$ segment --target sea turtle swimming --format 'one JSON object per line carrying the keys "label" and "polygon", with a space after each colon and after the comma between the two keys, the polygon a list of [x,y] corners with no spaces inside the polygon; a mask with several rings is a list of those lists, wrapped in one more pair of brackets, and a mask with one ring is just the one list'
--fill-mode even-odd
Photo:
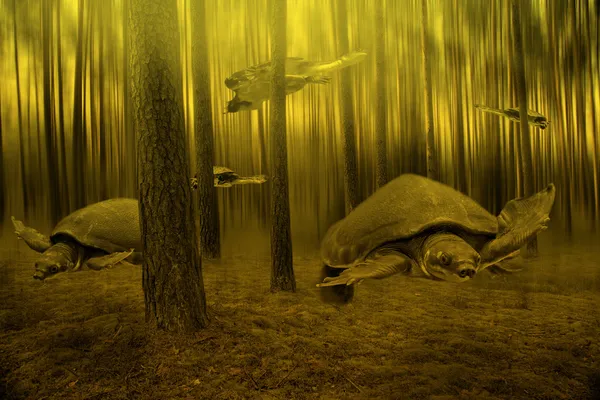
{"label": "sea turtle swimming", "polygon": [[126,259],[139,264],[142,250],[139,220],[138,201],[134,199],[116,198],[95,203],[75,211],[67,216],[58,223],[49,238],[32,228],[27,227],[13,216],[12,220],[17,236],[21,239],[32,249],[43,254],[35,263],[36,272],[33,277],[40,280],[64,271],[78,271],[84,266],[96,270],[112,266]]}
{"label": "sea turtle swimming", "polygon": [[[233,74],[225,80],[225,85],[235,92],[234,98],[227,103],[225,113],[233,113],[241,111],[258,109],[262,103],[270,98],[271,82],[271,63],[267,62],[249,67]],[[329,82],[330,78],[322,75],[342,68],[356,64],[364,59],[367,53],[363,51],[355,51],[328,62],[317,62],[307,61],[298,57],[291,57],[286,59],[285,73],[286,77],[286,94],[294,93],[302,89],[307,83],[324,84]]]}
{"label": "sea turtle swimming", "polygon": [[463,283],[489,266],[502,270],[496,263],[516,255],[521,247],[546,227],[555,196],[555,188],[552,183],[532,197],[515,199],[508,202],[498,217],[492,215],[471,198],[442,183],[418,175],[406,174],[398,177],[379,189],[345,217],[330,227],[322,242],[321,249],[325,278],[317,287],[326,288],[323,294],[326,299],[349,301],[353,295],[353,285],[365,279],[382,279],[397,273]]}
{"label": "sea turtle swimming", "polygon": [[[520,122],[520,112],[518,107],[508,108],[503,110],[476,104],[474,107],[482,111],[499,115],[504,116],[508,118],[513,121]],[[549,122],[545,116],[534,110],[528,110],[528,124],[539,127],[540,129],[544,129],[548,127]]]}
{"label": "sea turtle swimming", "polygon": [[[266,175],[257,175],[245,177],[240,176],[232,170],[226,167],[218,166],[213,166],[214,186],[223,188],[233,186],[231,185],[246,184],[260,184],[266,182],[268,178]],[[190,179],[190,183],[193,190],[198,189],[198,180],[197,175]]]}

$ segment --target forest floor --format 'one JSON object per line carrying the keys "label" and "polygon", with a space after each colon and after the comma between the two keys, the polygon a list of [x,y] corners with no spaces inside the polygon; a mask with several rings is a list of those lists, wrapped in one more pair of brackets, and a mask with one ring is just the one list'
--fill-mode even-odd
{"label": "forest floor", "polygon": [[269,293],[269,258],[252,259],[248,256],[226,257],[219,263],[203,262],[203,270],[211,323],[207,329],[190,336],[179,336],[151,330],[144,323],[144,305],[140,267],[125,265],[109,270],[65,273],[41,283],[32,279],[34,253],[22,244],[0,253],[0,399],[464,399],[600,399],[600,252],[582,244],[568,247],[548,246],[543,255],[529,263],[525,272],[493,279],[484,272],[469,284],[452,284],[398,276],[359,285],[353,303],[340,307],[322,303],[315,285],[321,269],[317,257],[295,258],[297,293]]}

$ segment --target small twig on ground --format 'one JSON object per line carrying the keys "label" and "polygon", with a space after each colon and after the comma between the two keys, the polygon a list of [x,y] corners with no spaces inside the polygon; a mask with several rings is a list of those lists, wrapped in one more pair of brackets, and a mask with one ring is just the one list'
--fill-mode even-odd
{"label": "small twig on ground", "polygon": [[250,379],[254,386],[256,390],[261,390],[261,388],[257,383],[251,374],[246,371],[243,372],[250,378]]}
{"label": "small twig on ground", "polygon": [[296,369],[297,365],[294,365],[288,372],[277,384],[274,388],[275,389],[277,388],[288,378],[291,373],[292,372]]}
{"label": "small twig on ground", "polygon": [[347,376],[345,375],[343,375],[346,380],[349,380],[347,381],[353,385],[351,386],[353,386],[360,392],[362,392],[362,389],[354,382]]}

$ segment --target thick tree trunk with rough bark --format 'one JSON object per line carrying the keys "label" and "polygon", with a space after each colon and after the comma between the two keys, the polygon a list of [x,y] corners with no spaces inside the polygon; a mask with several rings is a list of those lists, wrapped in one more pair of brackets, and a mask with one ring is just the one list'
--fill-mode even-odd
{"label": "thick tree trunk with rough bark", "polygon": [[198,180],[198,211],[200,215],[200,247],[202,256],[209,258],[220,258],[221,254],[220,241],[220,226],[216,190],[214,186],[213,168],[214,162],[213,127],[211,104],[210,79],[208,57],[208,51],[205,26],[206,22],[205,0],[191,0],[192,28],[192,52],[194,92],[194,106],[196,157],[196,168]]}
{"label": "thick tree trunk with rough bark", "polygon": [[421,0],[421,12],[422,16],[421,31],[422,57],[422,64],[425,84],[424,89],[425,120],[426,126],[426,135],[425,139],[426,146],[427,168],[427,177],[435,180],[439,180],[439,171],[437,159],[437,153],[435,145],[435,134],[433,124],[433,109],[432,86],[431,67],[429,63],[429,38],[428,21],[427,0]]}
{"label": "thick tree trunk with rough bark", "polygon": [[387,165],[387,146],[386,141],[387,125],[385,71],[385,26],[384,5],[383,2],[380,6],[376,7],[375,26],[376,32],[375,51],[376,65],[375,69],[376,73],[376,88],[377,102],[376,123],[375,127],[376,131],[376,187],[378,188],[386,184],[388,180]]}
{"label": "thick tree trunk with rough bark", "polygon": [[[515,48],[514,59],[514,66],[517,80],[516,84],[517,98],[519,103],[520,121],[520,128],[517,135],[521,153],[521,163],[523,196],[530,196],[534,194],[534,187],[532,153],[531,140],[529,134],[527,99],[527,90],[525,74],[525,67],[521,29],[521,24],[519,0],[512,0],[513,35]],[[534,237],[527,245],[527,251],[528,255],[533,256],[537,255],[537,237]]]}
{"label": "thick tree trunk with rough bark", "polygon": [[196,245],[196,238],[189,180],[189,160],[186,150],[182,97],[179,34],[176,0],[132,0],[129,19],[131,46],[130,50],[131,86],[135,124],[138,135],[138,168],[140,220],[144,258],[143,267],[143,285],[146,309],[146,321],[155,323],[158,328],[174,331],[192,331],[205,327],[208,322],[200,257]]}
{"label": "thick tree trunk with rough bark", "polygon": [[[352,91],[352,72],[350,68],[345,68],[340,71],[341,79],[341,99],[342,135],[342,139],[344,163],[344,179],[346,210],[346,215],[350,212],[360,203],[360,199],[358,189],[358,178],[357,155],[354,119],[352,103],[353,94]],[[337,28],[337,32],[340,54],[346,54],[350,51],[349,47],[348,32],[348,14],[346,0],[340,0],[337,4],[338,19]]]}
{"label": "thick tree trunk with rough bark", "polygon": [[287,7],[287,0],[272,0],[271,33],[271,61],[273,74],[272,81],[270,108],[270,141],[272,165],[270,169],[272,174],[272,181],[271,256],[272,261],[271,280],[271,291],[295,291],[296,287],[293,265],[290,218],[286,129],[285,61],[287,48],[286,37]]}

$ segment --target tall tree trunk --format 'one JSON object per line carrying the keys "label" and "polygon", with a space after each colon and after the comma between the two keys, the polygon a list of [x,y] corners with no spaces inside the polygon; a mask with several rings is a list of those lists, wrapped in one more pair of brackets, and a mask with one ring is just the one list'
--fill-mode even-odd
{"label": "tall tree trunk", "polygon": [[437,154],[435,143],[435,133],[433,125],[434,118],[433,113],[432,80],[431,71],[431,67],[429,63],[429,55],[430,49],[429,38],[428,21],[427,0],[421,0],[421,12],[422,16],[421,31],[422,57],[422,64],[425,83],[424,92],[425,118],[426,126],[426,138],[427,176],[429,179],[439,180],[439,170]]}
{"label": "tall tree trunk", "polygon": [[57,1],[55,5],[56,9],[57,37],[56,41],[57,51],[57,82],[58,90],[59,122],[57,136],[59,138],[60,152],[60,163],[61,171],[63,175],[60,181],[60,185],[62,189],[61,198],[61,210],[66,214],[71,213],[70,205],[69,176],[67,166],[66,143],[66,136],[64,120],[64,112],[63,77],[62,46],[61,23],[61,1]]}
{"label": "tall tree trunk", "polygon": [[123,60],[123,75],[125,84],[123,86],[123,105],[124,131],[126,147],[125,151],[127,163],[125,169],[127,175],[126,182],[128,197],[138,197],[137,189],[138,185],[137,178],[136,148],[137,144],[134,126],[134,120],[132,116],[132,101],[130,91],[131,74],[128,61],[130,56],[130,50],[128,20],[131,0],[123,0],[123,35],[124,39]]}
{"label": "tall tree trunk", "polygon": [[2,230],[4,222],[5,212],[5,208],[7,192],[5,189],[4,166],[3,138],[2,113],[2,95],[0,91],[0,231]]}
{"label": "tall tree trunk", "polygon": [[194,100],[196,163],[198,182],[198,209],[200,216],[200,248],[203,257],[214,258],[220,258],[221,254],[220,239],[220,226],[217,199],[213,173],[214,158],[213,129],[208,52],[206,29],[206,6],[204,0],[191,0],[192,30],[192,52],[194,91]]}
{"label": "tall tree trunk", "polygon": [[42,30],[43,40],[42,44],[43,48],[43,99],[44,117],[45,143],[45,148],[48,176],[49,193],[48,197],[49,217],[50,226],[54,226],[62,215],[62,211],[60,208],[60,199],[58,175],[59,168],[56,150],[56,137],[54,129],[53,118],[52,112],[54,101],[51,90],[53,81],[51,52],[52,46],[52,2],[42,3]]}
{"label": "tall tree trunk", "polygon": [[384,4],[382,3],[376,7],[375,28],[375,59],[376,65],[375,69],[376,77],[376,91],[377,101],[376,122],[375,126],[376,134],[376,187],[378,188],[386,184],[388,180],[387,161],[387,147],[386,143],[387,129],[386,95],[385,66],[385,34],[386,30],[384,12]]}
{"label": "tall tree trunk", "polygon": [[196,330],[207,326],[208,320],[200,257],[196,245],[196,237],[189,179],[189,159],[184,128],[179,32],[176,0],[130,0],[130,36],[131,40],[130,65],[132,75],[131,88],[136,128],[138,132],[138,168],[140,221],[144,259],[143,266],[143,280],[146,320],[155,323],[158,328],[182,332]]}
{"label": "tall tree trunk", "polygon": [[283,290],[288,291],[295,291],[296,287],[293,265],[290,218],[286,129],[285,58],[286,60],[287,42],[286,28],[287,22],[287,0],[272,0],[271,31],[271,52],[272,80],[270,110],[270,145],[272,165],[270,169],[272,174],[271,224],[271,260],[272,264],[271,275],[271,291]]}
{"label": "tall tree trunk", "polygon": [[83,103],[83,72],[85,65],[83,61],[84,55],[84,0],[79,0],[77,38],[75,65],[74,87],[73,110],[72,141],[72,153],[73,179],[74,184],[73,195],[73,208],[76,209],[82,208],[85,204],[85,181],[84,177],[85,165],[84,159],[86,151],[84,145],[85,141],[83,137],[85,134],[83,127],[84,110]]}
{"label": "tall tree trunk", "polygon": [[[355,131],[353,107],[352,106],[352,72],[350,68],[345,68],[340,71],[341,77],[341,104],[342,134],[344,166],[344,181],[346,210],[346,214],[352,211],[360,202],[358,187],[357,153]],[[347,0],[340,0],[337,4],[338,21],[337,26],[337,34],[340,54],[346,54],[350,51],[349,47],[348,32],[348,21]]]}
{"label": "tall tree trunk", "polygon": [[25,150],[25,140],[22,122],[22,104],[21,97],[20,74],[18,48],[17,25],[17,9],[16,0],[13,0],[13,13],[14,11],[13,32],[14,58],[15,64],[16,89],[17,99],[17,123],[19,135],[19,147],[20,155],[19,160],[21,172],[21,181],[23,200],[24,212],[24,216],[27,221],[30,207],[29,200],[29,193],[27,179],[28,172],[26,168],[25,161],[28,155]]}
{"label": "tall tree trunk", "polygon": [[99,200],[104,200],[108,198],[108,176],[107,171],[108,167],[107,146],[108,138],[106,126],[106,121],[107,117],[106,113],[105,62],[105,57],[106,53],[104,44],[106,32],[103,25],[106,4],[98,5],[98,22],[99,29],[98,34],[99,38],[98,45],[98,99],[97,97],[99,116],[98,126],[99,142],[99,163],[100,177]]}
{"label": "tall tree trunk", "polygon": [[[521,16],[519,2],[521,0],[512,0],[513,33],[515,50],[514,55],[514,67],[516,74],[516,87],[520,116],[520,127],[517,137],[521,152],[521,168],[522,174],[523,196],[531,196],[535,190],[534,186],[531,143],[531,139],[529,135],[527,99],[527,90],[525,74],[525,66],[521,27]],[[527,251],[528,255],[533,256],[537,255],[537,237],[534,237],[527,245]]]}

